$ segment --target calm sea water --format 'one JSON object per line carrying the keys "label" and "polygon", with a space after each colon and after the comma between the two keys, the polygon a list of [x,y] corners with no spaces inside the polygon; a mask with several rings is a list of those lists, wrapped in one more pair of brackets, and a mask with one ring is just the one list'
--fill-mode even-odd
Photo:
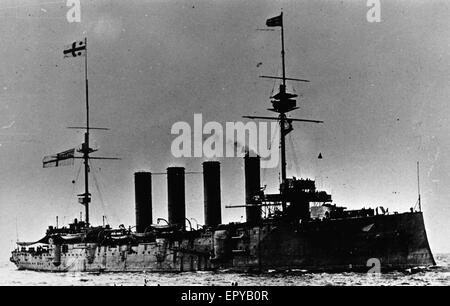
{"label": "calm sea water", "polygon": [[0,264],[0,285],[20,286],[25,285],[49,285],[56,286],[60,285],[77,286],[107,285],[112,286],[144,286],[145,282],[149,286],[153,285],[170,286],[176,285],[219,286],[229,286],[233,282],[237,282],[239,286],[300,286],[317,285],[321,286],[336,285],[342,286],[351,285],[380,285],[384,286],[401,285],[405,286],[410,285],[418,286],[435,285],[450,285],[450,254],[439,254],[434,256],[438,266],[428,270],[415,273],[401,272],[395,272],[373,276],[361,273],[338,273],[334,274],[320,273],[316,274],[306,273],[269,273],[261,275],[226,273],[205,272],[163,273],[106,273],[100,274],[73,272],[67,273],[51,273],[27,271],[18,271],[12,263],[4,262]]}

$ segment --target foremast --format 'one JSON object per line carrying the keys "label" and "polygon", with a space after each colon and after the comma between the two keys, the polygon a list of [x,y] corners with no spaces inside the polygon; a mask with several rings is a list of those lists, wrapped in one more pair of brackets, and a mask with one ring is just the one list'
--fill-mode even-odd
{"label": "foremast", "polygon": [[85,79],[85,96],[86,118],[86,125],[82,127],[67,127],[70,129],[80,129],[85,130],[84,137],[84,141],[81,146],[82,147],[76,151],[83,154],[81,157],[75,156],[75,149],[71,149],[54,155],[44,157],[43,162],[43,168],[69,165],[73,165],[74,159],[83,158],[84,168],[84,193],[78,195],[78,202],[85,206],[85,224],[88,228],[90,224],[89,204],[91,203],[91,195],[89,191],[89,173],[90,171],[89,160],[93,159],[114,160],[120,159],[121,158],[107,157],[91,157],[90,154],[97,151],[97,150],[90,147],[90,130],[109,130],[106,128],[90,127],[89,98],[88,69],[87,38],[82,41],[76,41],[66,47],[63,53],[65,58],[85,56],[84,67],[85,71],[84,75]]}
{"label": "foremast", "polygon": [[86,47],[85,54],[85,76],[86,108],[86,128],[84,140],[80,151],[83,155],[84,165],[84,181],[85,189],[84,193],[79,196],[83,196],[79,200],[85,207],[85,216],[86,226],[89,226],[89,205],[91,201],[91,195],[89,192],[89,154],[94,151],[89,147],[90,124],[89,126],[89,109],[88,76],[88,61],[87,42],[87,38],[85,38],[85,43]]}
{"label": "foremast", "polygon": [[85,90],[86,122],[84,138],[84,142],[78,152],[82,153],[82,157],[84,165],[84,193],[78,195],[80,203],[85,206],[85,223],[88,228],[90,224],[89,219],[89,206],[91,202],[91,194],[89,191],[89,174],[90,170],[89,161],[90,159],[105,160],[117,160],[121,158],[107,157],[91,157],[90,154],[97,151],[97,150],[90,147],[90,130],[108,130],[108,128],[94,127],[90,127],[89,98],[88,68],[88,65],[87,38],[85,38],[85,46],[86,46],[84,55],[85,57]]}

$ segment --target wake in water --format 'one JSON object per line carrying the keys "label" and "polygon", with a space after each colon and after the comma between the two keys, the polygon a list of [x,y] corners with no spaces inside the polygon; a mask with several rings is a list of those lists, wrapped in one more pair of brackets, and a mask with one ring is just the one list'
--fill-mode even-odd
{"label": "wake in water", "polygon": [[8,262],[0,264],[0,285],[25,286],[35,285],[42,286],[151,286],[229,286],[233,285],[244,286],[345,286],[353,285],[384,286],[428,286],[432,285],[445,286],[450,285],[450,254],[438,254],[436,258],[437,266],[426,269],[412,270],[375,275],[360,273],[317,273],[291,272],[281,273],[277,272],[260,274],[245,274],[214,272],[153,273],[82,273],[78,272],[58,273],[52,273],[29,271],[18,271],[14,265]]}

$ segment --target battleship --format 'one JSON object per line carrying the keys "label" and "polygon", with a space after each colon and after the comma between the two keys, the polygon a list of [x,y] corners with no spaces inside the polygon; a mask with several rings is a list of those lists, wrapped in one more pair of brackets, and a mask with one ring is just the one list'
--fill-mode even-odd
{"label": "battleship", "polygon": [[285,136],[293,130],[291,122],[323,123],[317,120],[291,118],[286,115],[297,108],[296,95],[287,91],[286,81],[308,82],[308,80],[286,77],[285,64],[283,13],[266,21],[267,26],[281,28],[281,42],[282,76],[262,76],[266,78],[277,79],[280,83],[278,92],[270,97],[272,106],[269,110],[278,115],[273,117],[243,116],[248,119],[277,120],[280,128],[280,184],[278,193],[270,194],[262,187],[260,173],[261,161],[259,156],[247,152],[244,157],[245,197],[241,205],[231,206],[245,208],[246,221],[222,224],[221,181],[221,164],[217,161],[203,161],[204,216],[205,224],[194,229],[186,217],[185,192],[185,167],[167,167],[168,220],[158,218],[158,222],[153,223],[152,206],[152,172],[136,172],[134,176],[136,225],[132,227],[112,228],[108,225],[94,226],[89,222],[89,206],[91,199],[89,188],[89,159],[115,159],[90,155],[97,150],[90,148],[89,141],[90,131],[97,128],[89,126],[89,113],[87,65],[87,41],[74,44],[63,53],[68,57],[85,56],[86,70],[86,127],[73,127],[85,130],[84,142],[77,151],[83,155],[77,158],[74,149],[43,158],[44,168],[61,165],[80,157],[84,163],[84,193],[78,195],[79,201],[85,208],[85,220],[75,220],[67,226],[49,226],[43,238],[33,242],[19,242],[10,259],[20,270],[63,272],[73,271],[92,272],[143,272],[223,271],[244,272],[289,271],[328,272],[355,271],[366,272],[377,264],[380,271],[401,270],[433,266],[435,262],[428,241],[419,196],[417,209],[413,208],[403,213],[391,213],[382,207],[351,210],[333,203],[331,195],[317,189],[314,180],[290,177],[286,173],[286,159]]}

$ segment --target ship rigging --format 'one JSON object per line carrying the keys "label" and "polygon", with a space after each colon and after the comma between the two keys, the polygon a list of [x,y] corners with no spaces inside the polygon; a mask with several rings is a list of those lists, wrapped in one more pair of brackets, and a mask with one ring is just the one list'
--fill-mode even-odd
{"label": "ship rigging", "polygon": [[[281,164],[280,163],[281,179],[280,190],[282,209],[286,211],[286,191],[287,185],[286,178],[286,149],[285,138],[287,134],[293,130],[292,123],[293,122],[324,123],[320,120],[289,118],[285,115],[298,108],[295,99],[298,95],[286,91],[286,81],[309,82],[311,80],[286,77],[285,52],[284,27],[283,20],[283,12],[278,16],[271,18],[266,21],[266,26],[271,27],[280,27],[281,41],[282,77],[261,75],[260,78],[277,79],[282,81],[279,87],[279,91],[271,97],[272,108],[268,109],[268,110],[279,114],[278,117],[256,116],[243,116],[243,118],[252,119],[275,120],[280,124],[280,136]],[[261,204],[259,205],[263,206],[266,204]]]}
{"label": "ship rigging", "polygon": [[[261,76],[267,78],[282,80],[279,91],[271,97],[272,106],[269,110],[277,113],[278,117],[244,116],[250,119],[276,120],[280,125],[281,175],[280,192],[276,194],[266,194],[260,180],[261,170],[259,157],[248,154],[244,157],[245,194],[245,205],[232,207],[246,207],[246,222],[222,223],[221,208],[221,170],[219,161],[204,161],[203,166],[204,207],[205,225],[198,229],[186,228],[185,173],[185,167],[167,167],[167,225],[154,224],[152,210],[152,175],[158,172],[136,172],[134,176],[136,224],[135,232],[122,226],[114,230],[108,225],[94,227],[89,225],[89,205],[91,201],[89,190],[89,159],[114,159],[118,158],[89,156],[97,150],[89,147],[89,134],[91,130],[104,128],[90,127],[87,67],[87,41],[74,43],[63,53],[68,57],[85,56],[86,112],[86,127],[72,127],[85,130],[84,141],[79,151],[83,157],[75,157],[75,148],[43,159],[44,168],[72,163],[75,158],[84,159],[85,189],[79,199],[86,209],[86,222],[74,222],[67,227],[59,228],[49,227],[44,238],[34,242],[17,242],[18,247],[12,253],[10,260],[20,269],[57,272],[78,271],[101,272],[171,272],[217,270],[238,272],[300,269],[312,272],[355,271],[367,271],[368,263],[375,258],[380,262],[380,269],[386,271],[436,265],[428,243],[422,211],[389,214],[384,212],[380,214],[374,209],[347,210],[332,203],[331,196],[327,192],[316,190],[315,181],[307,179],[286,178],[285,136],[292,130],[292,122],[323,123],[319,120],[288,118],[287,114],[297,108],[296,95],[286,90],[286,81],[309,82],[305,79],[286,78],[285,63],[283,13],[266,21],[268,27],[281,27],[282,58],[283,76]],[[282,211],[276,210],[263,217],[261,211],[262,206],[282,206]],[[323,205],[310,207],[310,203],[320,203]],[[35,249],[34,244],[44,244]]]}
{"label": "ship rigging", "polygon": [[77,41],[66,47],[63,52],[64,58],[77,57],[84,57],[85,98],[86,118],[85,126],[71,126],[66,128],[71,129],[78,129],[85,130],[84,141],[81,146],[77,151],[83,155],[80,157],[74,155],[75,148],[50,156],[44,157],[43,162],[44,168],[68,164],[73,164],[73,160],[78,158],[83,160],[84,168],[84,191],[82,194],[78,194],[78,200],[85,208],[85,223],[88,228],[90,224],[89,206],[91,202],[91,194],[89,191],[89,175],[90,171],[89,166],[89,160],[118,160],[121,158],[111,157],[89,156],[98,150],[90,147],[90,130],[109,130],[108,128],[100,127],[90,127],[89,108],[89,94],[88,71],[88,66],[87,37],[82,41]]}

